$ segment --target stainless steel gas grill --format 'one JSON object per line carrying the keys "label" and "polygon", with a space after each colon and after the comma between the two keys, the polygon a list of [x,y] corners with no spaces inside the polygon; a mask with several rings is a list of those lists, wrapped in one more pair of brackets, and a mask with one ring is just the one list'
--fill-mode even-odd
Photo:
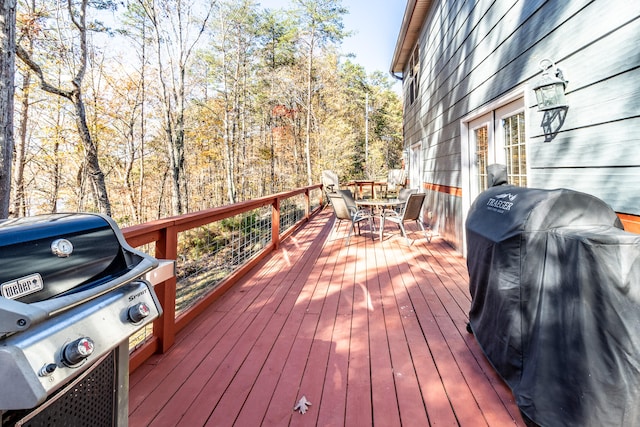
{"label": "stainless steel gas grill", "polygon": [[109,217],[93,214],[55,214],[0,222],[0,426],[29,425],[121,426],[127,424],[128,366],[128,338],[161,314],[161,308],[151,284],[145,278],[158,264],[157,259],[130,248],[115,223]]}

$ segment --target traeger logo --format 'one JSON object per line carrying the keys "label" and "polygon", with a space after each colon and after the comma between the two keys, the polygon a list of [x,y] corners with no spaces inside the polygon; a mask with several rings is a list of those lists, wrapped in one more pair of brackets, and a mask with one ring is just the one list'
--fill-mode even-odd
{"label": "traeger logo", "polygon": [[510,210],[513,205],[517,195],[513,195],[510,193],[503,193],[491,198],[487,201],[487,206],[489,209],[499,213],[503,213]]}

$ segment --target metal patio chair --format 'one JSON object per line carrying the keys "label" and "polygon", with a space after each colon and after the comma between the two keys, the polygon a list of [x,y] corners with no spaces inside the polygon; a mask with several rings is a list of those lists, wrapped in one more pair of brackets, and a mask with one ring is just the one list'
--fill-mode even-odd
{"label": "metal patio chair", "polygon": [[[406,202],[410,195],[413,194],[417,193],[418,189],[401,188],[398,192],[397,199],[402,202]],[[403,208],[404,208],[404,203],[403,203],[393,209],[396,213],[401,213]]]}
{"label": "metal patio chair", "polygon": [[392,210],[385,210],[381,216],[380,233],[380,239],[382,242],[385,221],[390,221],[396,223],[401,230],[402,234],[406,238],[407,246],[411,244],[406,232],[404,224],[411,221],[416,222],[424,233],[429,243],[431,240],[431,234],[426,231],[420,217],[425,197],[425,193],[415,193],[409,195],[409,196],[399,212]]}
{"label": "metal patio chair", "polygon": [[334,192],[339,189],[339,180],[338,176],[334,171],[330,170],[324,170],[321,174],[321,181],[323,185],[323,189],[328,193]]}
{"label": "metal patio chair", "polygon": [[[336,229],[343,220],[345,220],[350,222],[349,232],[347,238],[347,245],[349,245],[351,234],[355,229],[355,225],[358,224],[358,233],[360,236],[360,222],[367,220],[370,222],[370,228],[372,221],[371,213],[366,210],[362,210],[358,209],[354,202],[352,207],[348,202],[348,198],[341,192],[328,193],[331,206],[333,207],[336,218]],[[373,232],[372,234],[372,241],[373,239]]]}
{"label": "metal patio chair", "polygon": [[403,169],[389,169],[388,174],[386,182],[385,197],[389,197],[388,193],[392,193],[392,197],[398,196],[401,189],[405,188],[406,180],[406,171]]}
{"label": "metal patio chair", "polygon": [[334,171],[330,170],[323,170],[321,174],[321,181],[323,186],[322,189],[323,190],[325,203],[331,203],[329,198],[329,194],[339,191],[339,180],[338,176]]}

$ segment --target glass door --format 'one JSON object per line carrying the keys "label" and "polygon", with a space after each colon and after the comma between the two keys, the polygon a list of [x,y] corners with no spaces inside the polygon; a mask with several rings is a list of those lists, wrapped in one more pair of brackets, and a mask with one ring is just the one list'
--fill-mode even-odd
{"label": "glass door", "polygon": [[[481,192],[488,188],[487,166],[495,163],[507,165],[508,182],[514,185],[527,186],[527,166],[524,97],[520,97],[515,100],[487,108],[484,112],[461,123],[461,161],[462,205],[462,225],[466,220],[467,213],[472,203]],[[466,234],[463,226],[463,253],[466,253]]]}
{"label": "glass door", "polygon": [[492,114],[488,113],[470,122],[468,129],[469,153],[469,160],[470,169],[469,173],[470,181],[470,190],[473,200],[481,192],[487,188],[487,177],[486,166],[494,162],[495,154],[495,147],[493,135]]}
{"label": "glass door", "polygon": [[527,182],[526,147],[524,103],[523,99],[519,99],[470,121],[467,127],[467,134],[469,162],[469,186],[468,190],[472,201],[481,192],[488,188],[487,166],[496,163],[507,165],[508,182],[513,185],[526,186]]}

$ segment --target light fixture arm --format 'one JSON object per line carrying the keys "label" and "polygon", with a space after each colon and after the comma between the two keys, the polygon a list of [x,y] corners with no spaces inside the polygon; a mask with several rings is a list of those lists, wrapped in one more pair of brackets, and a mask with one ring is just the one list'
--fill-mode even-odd
{"label": "light fixture arm", "polygon": [[560,80],[564,83],[565,87],[568,84],[568,80],[565,80],[562,70],[556,67],[555,63],[549,59],[545,58],[539,62],[539,67],[542,71],[542,76],[548,76],[552,78],[556,78]]}

